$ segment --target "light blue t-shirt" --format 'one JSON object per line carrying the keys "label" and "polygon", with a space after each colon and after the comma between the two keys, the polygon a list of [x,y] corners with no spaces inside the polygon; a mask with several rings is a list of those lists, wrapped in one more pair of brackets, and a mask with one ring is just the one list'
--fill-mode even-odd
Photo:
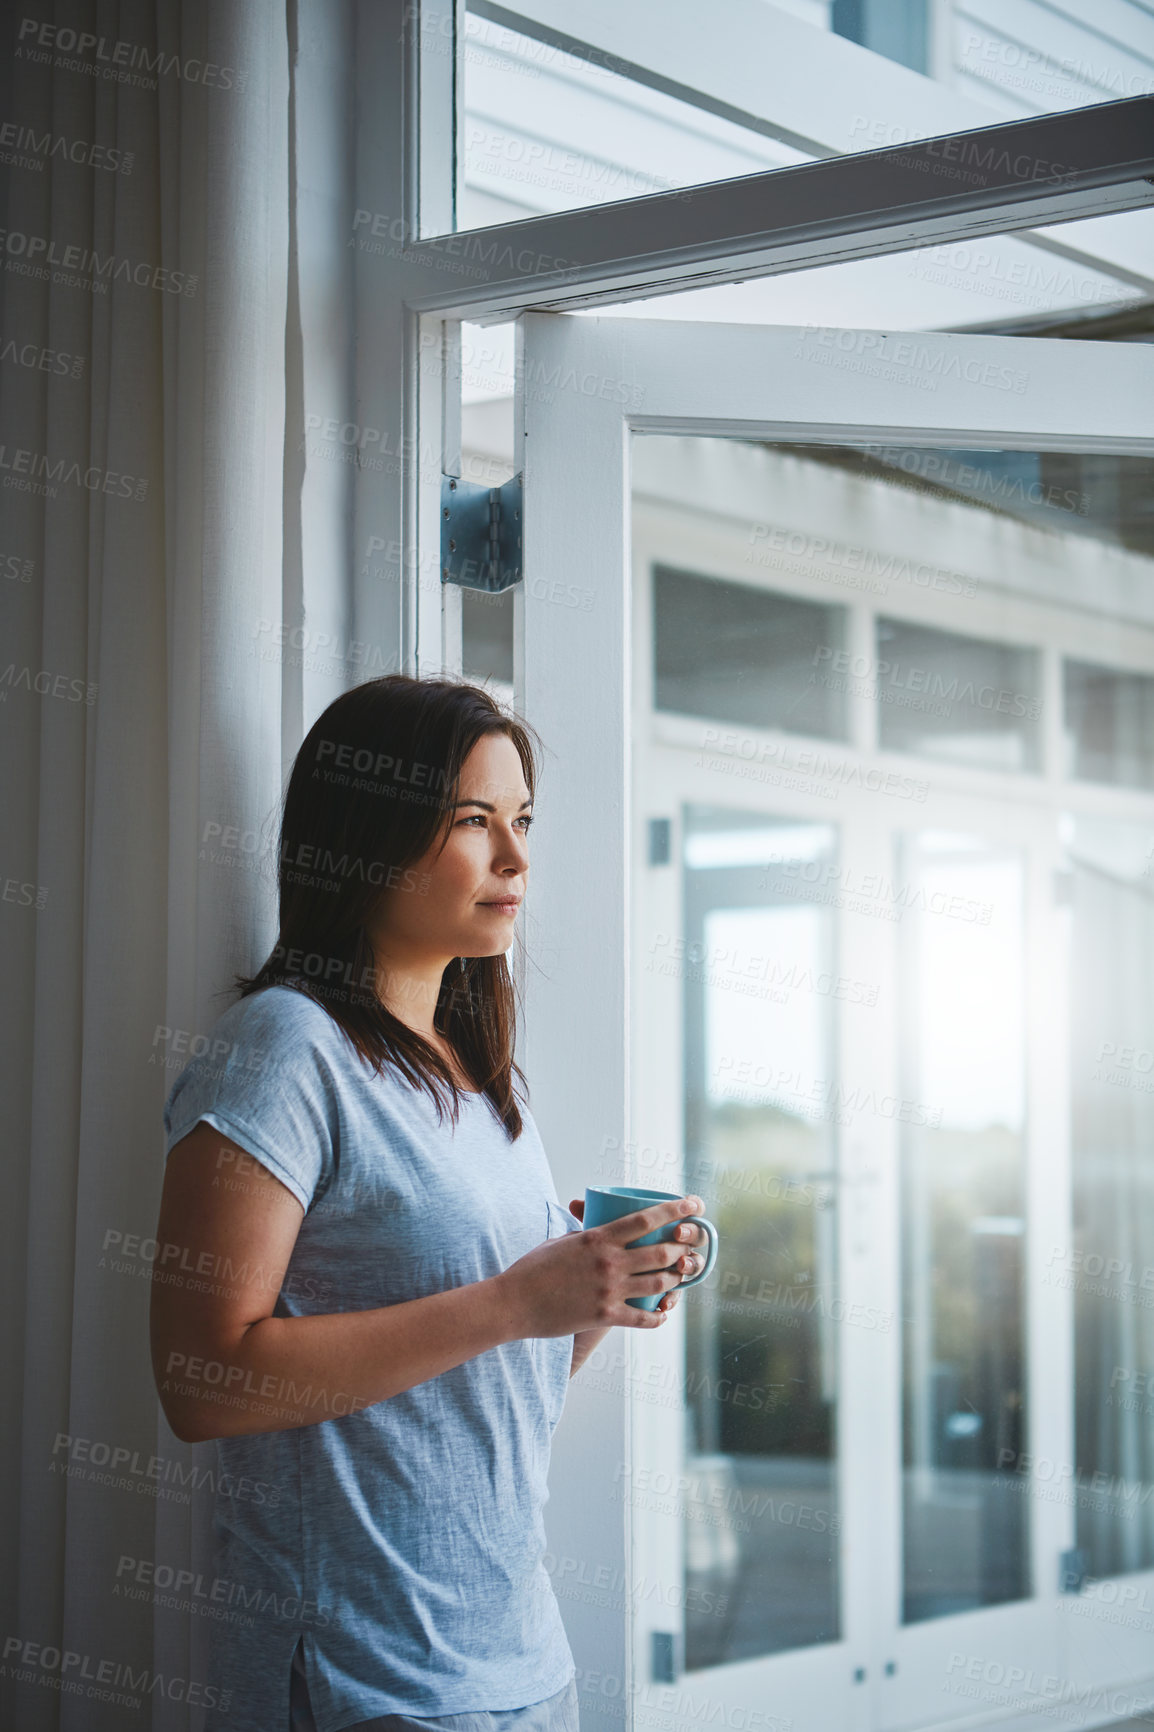
{"label": "light blue t-shirt", "polygon": [[[576,1669],[544,1561],[543,1509],[552,1435],[563,1409],[573,1344],[571,1336],[516,1340],[496,1347],[398,1395],[353,1412],[347,1392],[332,1390],[333,1418],[285,1430],[219,1440],[214,1572],[213,1679],[226,1707],[207,1724],[242,1732],[288,1728],[291,1658],[302,1635],[309,1696],[320,1732],[335,1732],[371,1717],[403,1712],[420,1716],[523,1707],[562,1690]],[[180,1074],[165,1105],[166,1152],[205,1119],[276,1174],[306,1210],[274,1313],[281,1316],[353,1311],[397,1303],[495,1276],[543,1240],[580,1227],[560,1204],[539,1135],[526,1107],[522,1135],[512,1143],[487,1097],[464,1094],[457,1127],[393,1069],[376,1077],[322,1006],[291,987],[275,985],[237,1002],[218,1020],[209,1051]],[[244,1177],[214,1159],[213,1181],[226,1190]]]}

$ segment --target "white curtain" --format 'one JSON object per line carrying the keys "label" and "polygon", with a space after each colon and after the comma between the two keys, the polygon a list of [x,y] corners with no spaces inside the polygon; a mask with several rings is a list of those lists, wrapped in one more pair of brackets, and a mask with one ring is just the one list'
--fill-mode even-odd
{"label": "white curtain", "polygon": [[[0,741],[5,813],[0,861],[5,1149],[0,1345],[8,1410],[0,1475],[4,1599],[0,1723],[20,1730],[195,1727],[207,1629],[193,1590],[168,1585],[182,1568],[209,1575],[210,1446],[178,1444],[160,1416],[147,1357],[150,1251],[163,1170],[161,1106],[175,1073],[224,1007],[232,975],[265,954],[274,930],[271,880],[263,854],[301,728],[359,672],[340,647],[365,629],[350,561],[350,471],[307,458],[306,403],[341,409],[356,375],[348,233],[356,4],[282,0],[45,0],[6,9],[2,116],[18,122],[21,140],[0,167],[5,205],[0,253],[0,520]],[[366,627],[381,673],[395,654],[395,586]],[[146,1706],[139,1711],[86,1693],[101,1664]]]}

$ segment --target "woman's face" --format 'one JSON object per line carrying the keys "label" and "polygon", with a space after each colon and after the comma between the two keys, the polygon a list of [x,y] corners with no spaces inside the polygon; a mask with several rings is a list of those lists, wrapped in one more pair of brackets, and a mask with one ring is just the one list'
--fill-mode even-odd
{"label": "woman's face", "polygon": [[448,837],[438,852],[437,844],[410,869],[422,891],[387,890],[370,927],[370,936],[393,956],[447,963],[453,956],[488,956],[506,952],[512,942],[516,912],[524,893],[528,868],[527,832],[530,824],[531,801],[516,747],[507,735],[495,732],[481,738],[465,759]]}

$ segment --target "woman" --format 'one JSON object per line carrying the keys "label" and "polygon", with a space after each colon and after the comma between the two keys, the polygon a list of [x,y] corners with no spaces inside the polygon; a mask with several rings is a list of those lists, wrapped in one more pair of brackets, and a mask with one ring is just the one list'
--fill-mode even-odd
{"label": "woman", "polygon": [[[560,1206],[512,1052],[515,1001],[506,959],[525,886],[536,768],[529,732],[476,687],[396,676],[363,683],[336,700],[316,722],[297,755],[285,800],[279,858],[280,931],[274,951],[215,1027],[210,1057],[194,1060],[174,1083],[165,1111],[168,1150],[152,1308],[153,1366],[167,1420],[182,1441],[218,1440],[212,1726],[254,1732],[452,1727],[462,1732],[577,1732],[575,1669],[543,1560],[548,1453],[569,1378],[611,1325],[658,1328],[677,1299],[672,1287],[699,1267],[700,1227],[683,1222],[674,1242],[627,1251],[627,1241],[703,1206],[698,1198],[663,1203],[590,1231]],[[654,1313],[625,1302],[658,1291],[664,1296]]]}

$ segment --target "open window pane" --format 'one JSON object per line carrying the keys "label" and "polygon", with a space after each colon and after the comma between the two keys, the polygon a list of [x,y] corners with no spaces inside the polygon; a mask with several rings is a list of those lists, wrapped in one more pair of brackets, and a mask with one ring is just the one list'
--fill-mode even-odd
{"label": "open window pane", "polygon": [[457,146],[461,152],[458,229],[480,228],[526,216],[572,210],[755,173],[808,160],[808,154],[611,70],[601,55],[585,59],[468,12],[464,54],[465,109]]}
{"label": "open window pane", "polygon": [[[1146,348],[901,335],[891,367],[872,357],[879,333],[691,325],[671,328],[527,314],[526,374],[628,380],[637,412],[591,390],[554,413],[528,388],[519,403],[527,478],[541,513],[524,600],[526,700],[538,703],[593,811],[621,716],[630,758],[599,838],[605,868],[574,861],[550,916],[569,965],[554,994],[559,1050],[568,1053],[575,978],[596,998],[602,956],[569,914],[582,871],[595,870],[598,914],[629,897],[613,941],[628,957],[621,1018],[586,1035],[614,1089],[604,1176],[700,1190],[722,1227],[722,1261],[609,1385],[622,1490],[599,1506],[637,1591],[628,1661],[640,1691],[686,1674],[682,1715],[714,1699],[721,1714],[764,1704],[806,1732],[862,1722],[885,1732],[1026,1714],[1014,1696],[959,1688],[973,1675],[1058,1677],[1063,1695],[1144,1676],[1137,1638],[1122,1653],[1088,1597],[1056,1592],[1078,1532],[1075,1499],[1050,1494],[1074,1473],[1075,1422],[1089,1429],[1132,1342],[1105,1330],[1075,1388],[1070,1283],[1045,1280],[1043,1257],[1072,1261],[1079,1249],[1070,1223],[1071,879],[1062,869],[1069,813],[1154,818],[1151,792],[1071,777],[1065,741],[1064,663],[1154,675],[1154,581],[1128,465],[1152,452]],[[994,688],[993,716],[1009,722],[1015,762],[887,739],[876,687],[885,644],[926,653],[920,669]],[[782,715],[727,721],[719,690],[788,682],[807,650],[804,690],[842,700],[840,738],[792,732]],[[614,668],[612,734],[561,739],[597,660]],[[602,586],[590,611],[555,622],[533,586],[583,577]],[[717,607],[669,607],[668,573],[714,602],[732,585],[743,607],[727,646]],[[1099,1426],[1091,1478],[1135,1451],[1132,1430]],[[784,599],[820,611],[769,675],[788,631]],[[1126,1269],[1126,1241],[1106,1218],[1095,1254]],[[568,1089],[562,1138],[582,1116],[586,1071]],[[685,694],[694,678],[721,665],[709,699]],[[679,618],[680,666],[657,638]],[[1015,691],[1038,704],[1035,716],[1013,715]],[[1081,485],[1080,458],[1098,464],[1094,486]],[[1130,1401],[1147,1400],[1136,1363]],[[566,869],[567,830],[551,862]]]}
{"label": "open window pane", "polygon": [[[1146,7],[1123,0],[1101,17],[1066,0],[1045,8],[1029,0],[962,5],[961,0],[798,0],[758,9],[722,6],[711,15],[708,38],[700,43],[700,17],[685,1],[639,3],[612,16],[567,14],[559,31],[555,8],[525,0],[517,12],[476,1],[465,16],[458,123],[457,229],[462,230],[730,179],[831,155],[877,149],[1148,93],[1154,86],[1154,18]],[[421,51],[444,56],[451,51],[452,31],[429,30]],[[960,177],[967,172],[964,148],[950,159]]]}
{"label": "open window pane", "polygon": [[[665,786],[683,787],[679,1009],[680,1044],[638,1056],[664,1090],[674,1052],[684,1067],[684,1175],[723,1230],[719,1271],[685,1306],[685,1439],[678,1469],[690,1479],[680,1554],[685,1666],[700,1671],[842,1640],[853,1567],[841,1541],[853,1519],[847,1379],[871,1348],[870,1311],[825,1234],[859,1202],[846,1151],[868,1137],[894,1172],[893,1221],[894,1310],[875,1321],[897,1333],[894,1460],[869,1457],[871,1486],[893,1471],[892,1586],[903,1640],[934,1642],[952,1618],[994,1607],[1022,1619],[1056,1576],[1033,1576],[1040,1517],[1032,1466],[1039,1422],[1031,1396],[1050,1361],[1028,1365],[1029,1318],[1052,1302],[1052,1290],[1027,1287],[1032,1241],[1030,1162],[1053,1157],[1030,1094],[1030,1052],[1067,1110],[1066,1028],[1043,973],[1062,949],[1069,885],[1054,869],[1078,752],[1095,740],[1125,761],[1143,714],[1126,681],[1154,678],[1154,582],[1136,486],[1149,461],[1092,454],[1096,483],[1084,487],[1080,454],[635,435],[633,443],[635,570],[646,599],[637,684],[652,700],[650,751]],[[1095,1109],[1087,1079],[1074,1083],[1076,1236],[1054,1256],[1119,1264],[1142,1281],[1141,1094],[1124,1125]],[[1146,1486],[1142,1366],[1115,1412],[1108,1381],[1144,1350],[1140,1323],[1087,1287],[1079,1296],[1077,1418],[1079,1474]],[[1073,1059],[1089,1075],[1091,1037],[1129,1043],[1128,1063],[1154,1065],[1137,1036],[1144,1011],[1135,1000],[1115,1033],[1103,1032],[1101,998],[1119,978],[1114,938],[1094,924],[1061,987],[1088,1004]],[[1119,1491],[1112,1514],[1074,1511],[1051,1556],[1083,1534],[1092,1570],[1147,1568],[1146,1528]],[[1154,872],[1154,806],[1145,853],[1101,859],[1106,871]],[[716,1393],[725,1380],[759,1394],[757,1411],[739,1411]],[[813,1532],[787,1532],[782,1510],[804,1509]],[[1144,941],[1134,927],[1134,978],[1143,978]],[[818,744],[820,716],[840,733]]]}

